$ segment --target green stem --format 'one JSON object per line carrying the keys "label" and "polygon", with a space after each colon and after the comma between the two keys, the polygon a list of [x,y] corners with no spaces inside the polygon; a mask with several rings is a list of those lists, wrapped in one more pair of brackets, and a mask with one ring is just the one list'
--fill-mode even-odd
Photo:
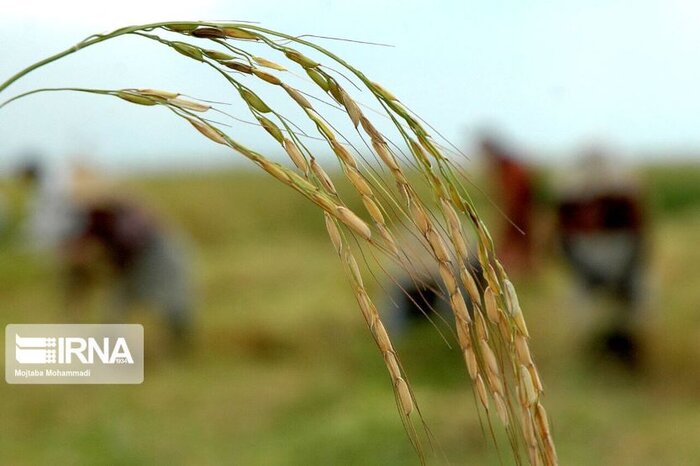
{"label": "green stem", "polygon": [[107,35],[95,36],[77,44],[68,49],[46,58],[38,62],[33,64],[17,73],[0,85],[0,93],[16,81],[33,71],[45,65],[60,59],[77,51],[108,39],[122,34],[123,33],[117,34],[112,33]]}
{"label": "green stem", "polygon": [[64,87],[62,88],[47,88],[37,89],[20,94],[11,98],[4,102],[0,103],[0,109],[12,102],[21,98],[34,94],[43,92],[66,91],[84,92],[88,93],[99,94],[109,94],[109,91],[94,89]]}
{"label": "green stem", "polygon": [[20,71],[8,79],[0,85],[0,93],[16,81],[37,69],[78,51],[101,42],[120,36],[141,30],[148,30],[164,26],[176,24],[211,24],[213,23],[191,22],[161,22],[121,28],[107,34],[97,35],[90,36],[81,42],[63,51],[39,61]]}

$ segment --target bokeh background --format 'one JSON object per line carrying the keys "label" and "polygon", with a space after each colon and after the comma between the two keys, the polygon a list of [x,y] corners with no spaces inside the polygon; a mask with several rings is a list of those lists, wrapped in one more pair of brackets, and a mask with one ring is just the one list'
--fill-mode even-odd
{"label": "bokeh background", "polygon": [[[532,336],[532,351],[541,371],[561,463],[569,465],[692,465],[700,462],[700,343],[700,249],[700,134],[698,124],[700,64],[700,8],[693,2],[571,2],[557,7],[548,2],[331,2],[206,2],[16,2],[0,5],[0,79],[93,33],[123,25],[166,19],[246,19],[295,34],[310,33],[393,45],[388,47],[318,39],[393,91],[470,156],[457,161],[475,183],[474,199],[498,239],[507,202],[495,170],[477,142],[485,129],[500,136],[531,175],[534,194],[529,235],[536,245],[532,267],[514,276]],[[218,149],[168,114],[94,96],[55,94],[31,97],[0,109],[0,323],[103,322],[112,284],[108,272],[90,285],[84,310],[76,315],[64,295],[64,273],[55,251],[36,249],[28,232],[35,194],[15,175],[29,161],[60,171],[77,164],[96,174],[102,186],[144,208],[185,246],[195,314],[188,348],[174,351],[164,320],[147,308],[134,308],[124,320],[143,323],[146,329],[145,383],[135,386],[0,385],[0,464],[239,464],[243,465],[374,464],[418,464],[396,411],[391,385],[324,230],[323,217],[312,205],[231,153]],[[582,343],[589,333],[581,293],[556,242],[557,189],[593,146],[617,169],[633,174],[644,213],[645,259],[644,367],[636,372],[592,358]],[[397,345],[436,445],[430,461],[436,464],[512,464],[508,446],[498,433],[496,446],[480,416],[458,351],[448,346],[433,326],[415,324],[402,333]],[[190,95],[224,101],[231,90],[187,60],[132,38],[99,45],[34,73],[2,94],[3,99],[27,89],[48,86],[173,88]],[[283,154],[243,125],[236,134],[280,161]],[[387,282],[378,281],[370,289],[379,301],[386,294]]]}

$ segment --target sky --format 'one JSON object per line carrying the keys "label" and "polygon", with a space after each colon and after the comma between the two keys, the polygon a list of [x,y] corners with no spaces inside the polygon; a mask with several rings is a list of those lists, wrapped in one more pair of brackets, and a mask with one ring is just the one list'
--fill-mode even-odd
{"label": "sky", "polygon": [[[453,142],[467,149],[480,129],[487,128],[498,131],[533,158],[570,156],[594,140],[634,157],[700,154],[700,2],[689,0],[647,1],[449,1],[339,1],[321,0],[271,1],[202,0],[36,1],[0,0],[0,80],[36,61],[65,48],[92,34],[125,25],[173,19],[247,20],[293,34],[314,34],[390,44],[390,48],[319,40],[386,87]],[[0,110],[0,169],[9,167],[31,150],[49,157],[85,157],[110,168],[202,167],[237,163],[238,156],[217,149],[166,112],[131,105],[111,99],[68,93],[28,97]],[[122,38],[90,48],[35,72],[2,93],[0,100],[36,87],[75,86],[107,88],[144,87],[174,89],[203,98],[226,101],[228,89],[214,76],[205,76],[194,62],[136,38]],[[247,128],[231,128],[243,139],[257,137]],[[262,141],[257,148],[275,153],[275,145]]]}

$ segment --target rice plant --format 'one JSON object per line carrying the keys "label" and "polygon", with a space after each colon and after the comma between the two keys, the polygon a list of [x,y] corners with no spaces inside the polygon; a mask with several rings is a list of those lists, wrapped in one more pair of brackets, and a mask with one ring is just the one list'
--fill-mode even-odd
{"label": "rice plant", "polygon": [[[0,85],[3,95],[15,81],[45,65],[99,43],[128,35],[162,44],[165,53],[172,52],[201,63],[227,82],[250,115],[248,122],[224,112],[221,104],[190,97],[175,91],[144,88],[114,89],[78,88],[44,88],[22,93],[0,103],[0,107],[32,94],[55,91],[74,91],[118,98],[133,104],[167,109],[214,143],[225,145],[316,205],[323,213],[328,234],[344,268],[362,314],[385,363],[396,398],[399,415],[421,461],[425,463],[425,438],[430,436],[409,383],[377,307],[366,288],[362,262],[376,257],[397,264],[418,282],[414,261],[397,238],[398,229],[407,229],[421,242],[439,271],[442,295],[453,311],[457,339],[478,400],[477,409],[503,423],[516,463],[556,465],[557,459],[545,409],[541,402],[543,387],[529,349],[529,335],[515,290],[494,252],[493,242],[465,188],[467,180],[447,154],[457,150],[442,138],[430,134],[435,131],[386,88],[368,78],[361,71],[308,38],[296,37],[252,24],[237,22],[163,22],[121,28],[106,34],[93,35],[66,50],[27,67]],[[231,135],[230,126],[216,120],[233,118],[232,126],[253,123],[288,155],[291,164],[280,164]],[[362,213],[352,210],[317,157],[320,150],[331,151],[365,209]],[[275,104],[274,94],[290,100],[299,115],[290,119]],[[337,129],[343,123],[354,131],[355,143]],[[483,276],[478,277],[469,263],[476,257]],[[365,106],[356,95],[362,91],[373,100]],[[301,81],[312,87],[308,92],[290,83]],[[430,195],[419,195],[418,185],[427,187]],[[474,245],[466,240],[473,235]]]}

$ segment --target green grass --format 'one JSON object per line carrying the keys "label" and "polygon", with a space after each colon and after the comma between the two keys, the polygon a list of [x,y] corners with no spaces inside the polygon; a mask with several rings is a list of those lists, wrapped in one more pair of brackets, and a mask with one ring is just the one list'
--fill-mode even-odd
{"label": "green grass", "polygon": [[655,204],[658,209],[666,213],[674,213],[693,208],[697,206],[700,199],[700,171],[694,166],[689,164],[673,167],[654,167],[648,170],[646,177],[649,183],[651,192]]}
{"label": "green grass", "polygon": [[[240,172],[133,180],[130,184],[170,222],[183,227],[196,251],[195,270],[198,292],[198,341],[194,354],[177,360],[167,356],[157,346],[160,331],[154,318],[137,314],[132,319],[145,318],[147,346],[145,382],[138,386],[64,386],[0,385],[0,464],[249,465],[386,465],[419,463],[402,428],[386,371],[368,333],[326,236],[321,215],[301,197],[266,177]],[[533,337],[532,346],[545,382],[546,398],[562,465],[692,465],[700,460],[700,373],[697,368],[700,328],[700,250],[695,247],[700,230],[700,193],[692,187],[700,172],[655,170],[650,194],[665,211],[653,223],[654,304],[650,340],[653,345],[652,369],[646,378],[634,381],[608,369],[589,366],[578,355],[571,323],[571,301],[563,268],[553,259],[546,259],[538,273],[517,284]],[[457,351],[446,346],[430,326],[413,330],[409,338],[398,345],[428,424],[440,451],[430,461],[439,465],[443,454],[454,464],[500,464],[495,447],[483,437],[467,375]],[[3,323],[64,322],[54,270],[50,264],[26,253],[7,240],[0,248],[0,310]],[[499,444],[504,464],[511,464],[508,445]]]}

